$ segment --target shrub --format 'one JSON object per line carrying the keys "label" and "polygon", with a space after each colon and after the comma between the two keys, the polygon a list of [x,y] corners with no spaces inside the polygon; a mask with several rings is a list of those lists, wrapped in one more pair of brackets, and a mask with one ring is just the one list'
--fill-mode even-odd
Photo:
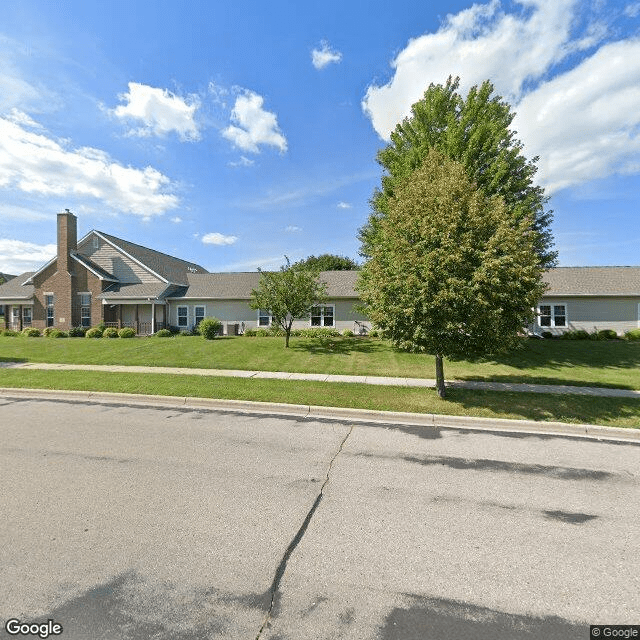
{"label": "shrub", "polygon": [[611,329],[604,329],[597,332],[598,339],[603,340],[617,339],[618,337],[617,333],[615,330]]}
{"label": "shrub", "polygon": [[585,330],[579,329],[581,330],[568,331],[563,333],[561,336],[562,339],[571,340],[578,340],[589,339],[590,337],[589,333]]}
{"label": "shrub", "polygon": [[160,330],[156,332],[155,336],[158,337],[171,337],[173,336],[172,332],[168,329],[160,329]]}
{"label": "shrub", "polygon": [[255,330],[255,336],[260,337],[269,337],[269,335],[270,335],[268,330],[263,328],[260,328]]}
{"label": "shrub", "polygon": [[55,330],[54,327],[46,327],[42,332],[45,337],[49,337],[52,331],[53,332]]}
{"label": "shrub", "polygon": [[342,331],[342,336],[347,337],[352,337],[354,336],[354,332],[352,330],[346,329]]}
{"label": "shrub", "polygon": [[198,332],[207,340],[212,340],[216,338],[220,333],[222,326],[221,321],[214,317],[204,317],[198,325]]}
{"label": "shrub", "polygon": [[243,335],[249,337],[256,337],[257,333],[257,330],[254,328],[248,328],[250,329],[246,329]]}
{"label": "shrub", "polygon": [[184,337],[190,337],[195,335],[194,332],[188,329],[183,329],[179,331],[178,335]]}
{"label": "shrub", "polygon": [[98,326],[91,328],[86,331],[85,336],[87,338],[101,338],[103,334],[103,330]]}
{"label": "shrub", "polygon": [[6,329],[1,332],[2,336],[9,337],[15,337],[19,335],[20,334],[16,331],[8,329]]}
{"label": "shrub", "polygon": [[136,335],[135,329],[131,327],[124,327],[118,331],[118,336],[121,338],[134,338]]}
{"label": "shrub", "polygon": [[378,329],[373,328],[368,332],[368,336],[373,337],[379,337],[380,334]]}
{"label": "shrub", "polygon": [[629,340],[630,341],[640,341],[640,328],[636,329],[633,329],[625,333],[625,339]]}
{"label": "shrub", "polygon": [[109,327],[103,330],[102,337],[105,338],[118,338],[119,336],[118,329],[117,329],[113,327]]}
{"label": "shrub", "polygon": [[551,339],[555,336],[554,335],[552,332],[548,331],[542,331],[541,336],[545,339]]}
{"label": "shrub", "polygon": [[28,337],[40,337],[42,332],[38,329],[34,327],[28,327],[24,329],[23,328],[22,334]]}
{"label": "shrub", "polygon": [[49,327],[50,331],[46,334],[45,335],[50,338],[66,338],[68,337],[68,333],[64,331],[54,328]]}
{"label": "shrub", "polygon": [[68,333],[69,337],[84,337],[86,333],[87,329],[84,327],[79,326],[77,327],[73,327],[69,329]]}

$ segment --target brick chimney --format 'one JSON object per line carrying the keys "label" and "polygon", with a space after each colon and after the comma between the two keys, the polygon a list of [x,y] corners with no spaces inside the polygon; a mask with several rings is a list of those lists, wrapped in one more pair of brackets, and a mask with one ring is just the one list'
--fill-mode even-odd
{"label": "brick chimney", "polygon": [[77,217],[67,209],[63,212],[57,214],[57,269],[59,273],[67,272],[71,272],[69,253],[77,250]]}

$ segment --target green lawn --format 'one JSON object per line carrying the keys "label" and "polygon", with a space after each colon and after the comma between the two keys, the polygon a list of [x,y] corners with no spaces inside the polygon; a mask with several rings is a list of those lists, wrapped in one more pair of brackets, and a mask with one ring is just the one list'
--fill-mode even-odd
{"label": "green lawn", "polygon": [[[20,337],[0,337],[0,361],[137,365],[327,373],[335,374],[395,376],[434,378],[434,357],[397,351],[386,341],[369,338],[335,338],[322,341],[292,337],[290,350],[285,349],[283,338],[259,338],[237,337],[206,341],[200,337],[113,339],[72,339],[30,338]],[[569,384],[640,389],[640,342],[598,341],[526,340],[522,349],[502,357],[488,360],[445,362],[445,379]]]}
{"label": "green lawn", "polygon": [[440,399],[434,390],[393,386],[385,387],[357,384],[214,377],[183,375],[102,373],[87,371],[49,371],[0,369],[0,387],[87,390],[189,397],[218,398],[311,405],[346,407],[379,410],[502,418],[525,419],[596,424],[621,427],[640,427],[640,400],[505,392],[483,392],[460,389],[450,389],[446,400]]}

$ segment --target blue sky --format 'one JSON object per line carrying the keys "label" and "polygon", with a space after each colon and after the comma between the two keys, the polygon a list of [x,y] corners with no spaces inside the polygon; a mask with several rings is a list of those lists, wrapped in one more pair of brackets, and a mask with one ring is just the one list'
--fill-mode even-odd
{"label": "blue sky", "polygon": [[640,264],[640,213],[640,2],[636,0],[537,0],[470,2],[383,1],[302,3],[283,1],[230,3],[173,1],[46,2],[7,0],[0,4],[0,272],[18,273],[37,268],[55,254],[55,214],[67,207],[78,215],[79,235],[97,229],[198,263],[212,271],[274,269],[288,256],[293,260],[327,252],[358,257],[357,229],[367,220],[370,197],[382,174],[374,158],[391,131],[431,82],[443,83],[449,74],[460,75],[463,90],[488,78],[518,114],[513,124],[529,158],[539,155],[539,181],[549,193],[554,214],[553,228],[561,265]]}

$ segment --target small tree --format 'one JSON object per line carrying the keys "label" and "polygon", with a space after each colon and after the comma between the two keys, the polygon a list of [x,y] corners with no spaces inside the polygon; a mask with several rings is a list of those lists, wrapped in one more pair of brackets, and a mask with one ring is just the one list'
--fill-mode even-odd
{"label": "small tree", "polygon": [[387,214],[380,219],[374,242],[370,246],[371,256],[361,270],[357,285],[369,316],[399,348],[433,354],[436,358],[436,379],[439,396],[445,397],[443,357],[463,357],[487,355],[514,347],[521,330],[533,319],[533,309],[544,291],[540,258],[537,252],[533,216],[521,217],[518,222],[506,214],[504,200],[498,196],[488,197],[470,181],[462,165],[431,149],[419,168],[398,186],[389,201]]}
{"label": "small tree", "polygon": [[197,329],[199,334],[203,336],[207,340],[212,340],[216,338],[219,334],[220,330],[222,326],[222,322],[218,319],[214,317],[205,317],[199,322]]}
{"label": "small tree", "polygon": [[251,308],[269,310],[272,316],[273,322],[277,323],[285,332],[285,348],[288,348],[293,320],[308,316],[314,306],[326,300],[326,284],[318,281],[318,271],[306,269],[292,264],[286,256],[286,266],[282,266],[279,272],[264,272],[260,270],[261,276],[258,288],[252,291]]}

